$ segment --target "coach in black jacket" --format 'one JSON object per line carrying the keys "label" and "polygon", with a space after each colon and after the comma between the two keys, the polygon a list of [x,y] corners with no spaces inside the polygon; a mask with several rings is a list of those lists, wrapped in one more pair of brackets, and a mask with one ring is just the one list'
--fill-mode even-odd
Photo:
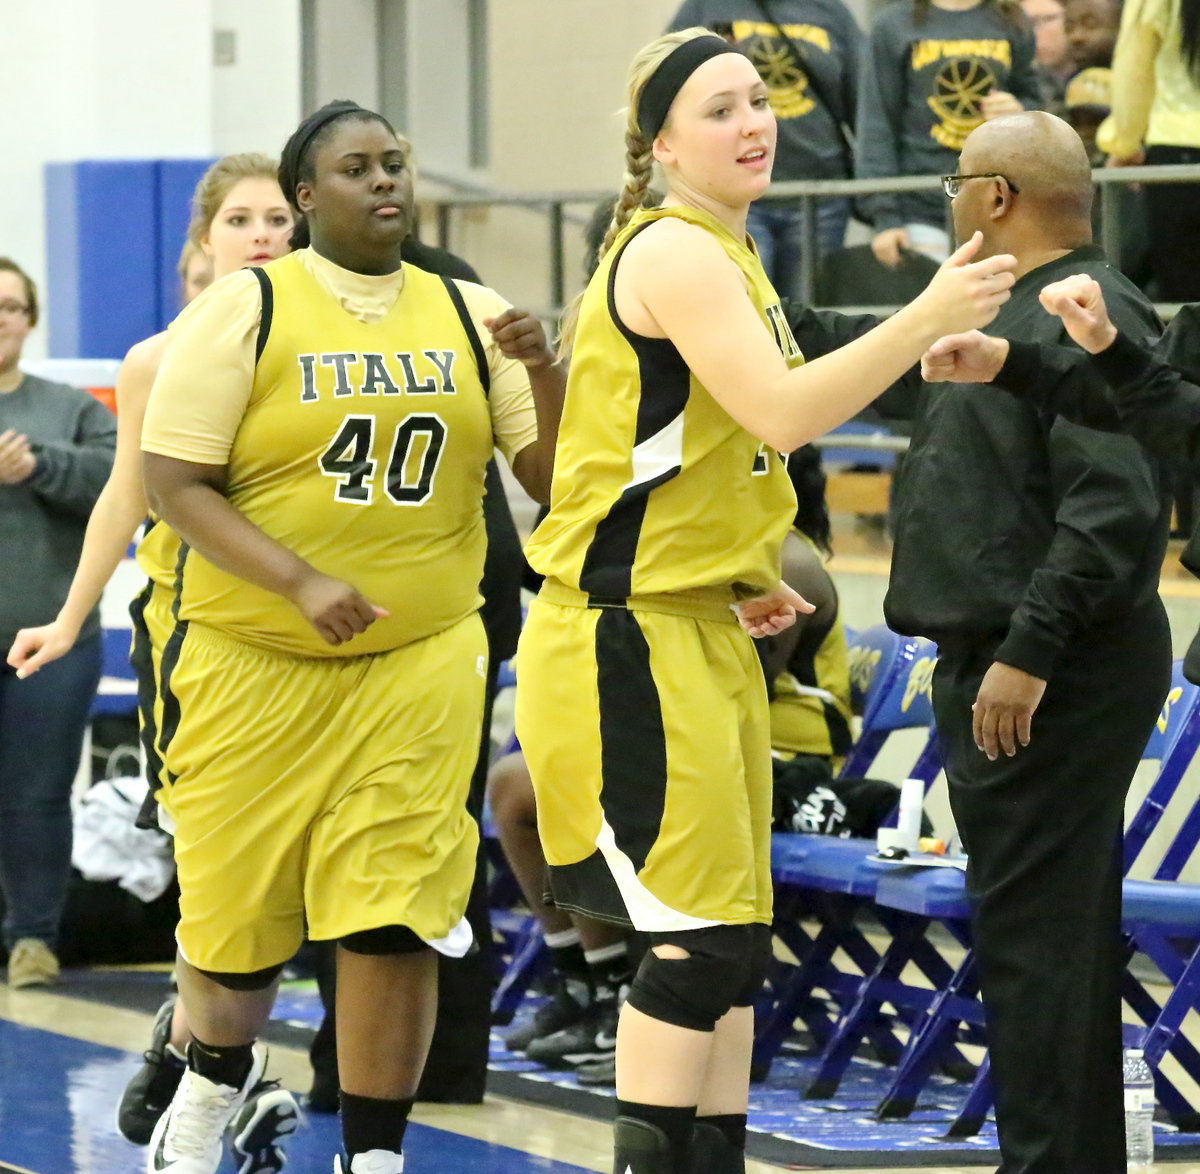
{"label": "coach in black jacket", "polygon": [[[1039,296],[1045,309],[1062,317],[1071,338],[1085,351],[1027,341],[996,338],[975,331],[940,339],[923,358],[922,373],[930,382],[953,381],[991,382],[1050,411],[1092,428],[1125,431],[1138,440],[1151,456],[1189,469],[1194,482],[1200,474],[1200,302],[1182,306],[1153,351],[1117,330],[1108,315],[1102,288],[1092,277],[1077,274],[1044,287]],[[1196,526],[1180,558],[1182,565],[1200,578],[1200,528]],[[1200,631],[1192,639],[1182,667],[1187,680],[1200,684]]]}
{"label": "coach in black jacket", "polygon": [[[1159,472],[1131,437],[1084,428],[985,384],[921,385],[917,418],[899,495],[894,558],[884,613],[893,629],[939,641],[933,701],[955,818],[970,858],[968,884],[975,903],[973,934],[986,1010],[1003,1174],[1123,1174],[1125,1169],[1120,1034],[1120,842],[1125,794],[1169,685],[1170,639],[1156,585],[1168,531]],[[957,237],[984,232],[983,256],[1007,251],[1018,256],[1017,282],[990,332],[1052,344],[1065,341],[1061,324],[1037,305],[1040,288],[1067,273],[1088,273],[1099,282],[1122,332],[1139,341],[1153,340],[1160,328],[1149,302],[1090,245],[1091,176],[1082,142],[1064,122],[1042,112],[1029,112],[989,121],[970,134],[961,156],[952,207]],[[792,328],[806,354],[829,348],[828,318],[802,314]]]}

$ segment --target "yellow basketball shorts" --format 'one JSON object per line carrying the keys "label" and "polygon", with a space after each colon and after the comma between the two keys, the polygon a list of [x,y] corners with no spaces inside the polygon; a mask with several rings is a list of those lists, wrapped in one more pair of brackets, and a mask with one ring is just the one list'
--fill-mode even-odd
{"label": "yellow basketball shorts", "polygon": [[588,607],[586,597],[549,583],[530,609],[518,651],[516,713],[518,736],[530,770],[555,904],[644,931],[667,932],[713,925],[771,921],[770,835],[772,785],[767,698],[763,673],[751,642],[726,607],[699,608],[691,615],[629,607]]}
{"label": "yellow basketball shorts", "polygon": [[177,939],[183,956],[199,969],[246,974],[282,963],[293,955],[305,935],[321,941],[384,926],[401,924],[445,953],[462,954],[471,942],[463,919],[475,869],[479,832],[466,810],[467,793],[479,750],[487,663],[486,639],[477,614],[442,632],[386,653],[346,658],[306,658],[263,651],[198,623],[177,626],[177,657],[168,641],[163,667],[163,745],[166,783],[158,796],[175,826],[175,850],[181,893]]}

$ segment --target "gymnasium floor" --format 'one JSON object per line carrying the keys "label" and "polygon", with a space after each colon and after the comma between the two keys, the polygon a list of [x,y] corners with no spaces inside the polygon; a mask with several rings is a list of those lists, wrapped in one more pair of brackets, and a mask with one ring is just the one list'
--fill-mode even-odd
{"label": "gymnasium floor", "polygon": [[[0,1174],[141,1174],[142,1151],[118,1137],[113,1122],[114,1104],[149,1034],[150,1014],[102,1006],[60,993],[12,992],[0,985]],[[407,1146],[409,1174],[567,1174],[580,1170],[609,1171],[609,1127],[598,1121],[490,1096],[482,1107],[418,1106]],[[313,1116],[292,1143],[286,1174],[328,1174],[338,1136],[333,1118]],[[294,1091],[306,1088],[309,1075],[307,1057],[299,1049],[272,1046],[270,1071]],[[1200,1174],[1200,1165],[1174,1164],[1153,1167],[1162,1174]],[[977,1174],[981,1169],[925,1168],[919,1174]],[[763,1174],[780,1168],[749,1161],[749,1174]]]}

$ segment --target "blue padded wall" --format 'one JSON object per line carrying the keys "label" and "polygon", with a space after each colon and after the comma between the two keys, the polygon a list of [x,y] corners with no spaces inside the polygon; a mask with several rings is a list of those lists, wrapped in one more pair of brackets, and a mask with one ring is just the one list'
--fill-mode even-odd
{"label": "blue padded wall", "polygon": [[190,218],[190,202],[197,182],[213,160],[207,159],[171,159],[158,162],[159,198],[158,237],[160,250],[158,283],[159,289],[159,329],[164,328],[177,314],[180,308],[181,291],[176,268]]}
{"label": "blue padded wall", "polygon": [[163,329],[178,311],[179,295],[175,267],[186,231],[191,193],[208,160],[116,160],[46,164],[46,205],[48,344],[50,357],[122,358],[131,345]]}
{"label": "blue padded wall", "polygon": [[49,351],[51,357],[121,358],[132,344],[158,330],[157,255],[157,179],[154,161],[85,161],[46,164]]}

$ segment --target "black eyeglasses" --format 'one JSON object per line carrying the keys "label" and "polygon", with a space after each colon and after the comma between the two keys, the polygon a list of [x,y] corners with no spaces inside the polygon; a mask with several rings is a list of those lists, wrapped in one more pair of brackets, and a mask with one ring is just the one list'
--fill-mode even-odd
{"label": "black eyeglasses", "polygon": [[0,301],[0,316],[4,316],[15,317],[23,313],[27,315],[30,311],[30,306],[11,300]]}
{"label": "black eyeglasses", "polygon": [[997,178],[1004,179],[1010,190],[1015,194],[1019,194],[1019,188],[1010,180],[1000,173],[978,173],[974,174],[956,174],[940,176],[944,192],[948,198],[953,199],[960,193],[963,183],[968,180],[980,178]]}

